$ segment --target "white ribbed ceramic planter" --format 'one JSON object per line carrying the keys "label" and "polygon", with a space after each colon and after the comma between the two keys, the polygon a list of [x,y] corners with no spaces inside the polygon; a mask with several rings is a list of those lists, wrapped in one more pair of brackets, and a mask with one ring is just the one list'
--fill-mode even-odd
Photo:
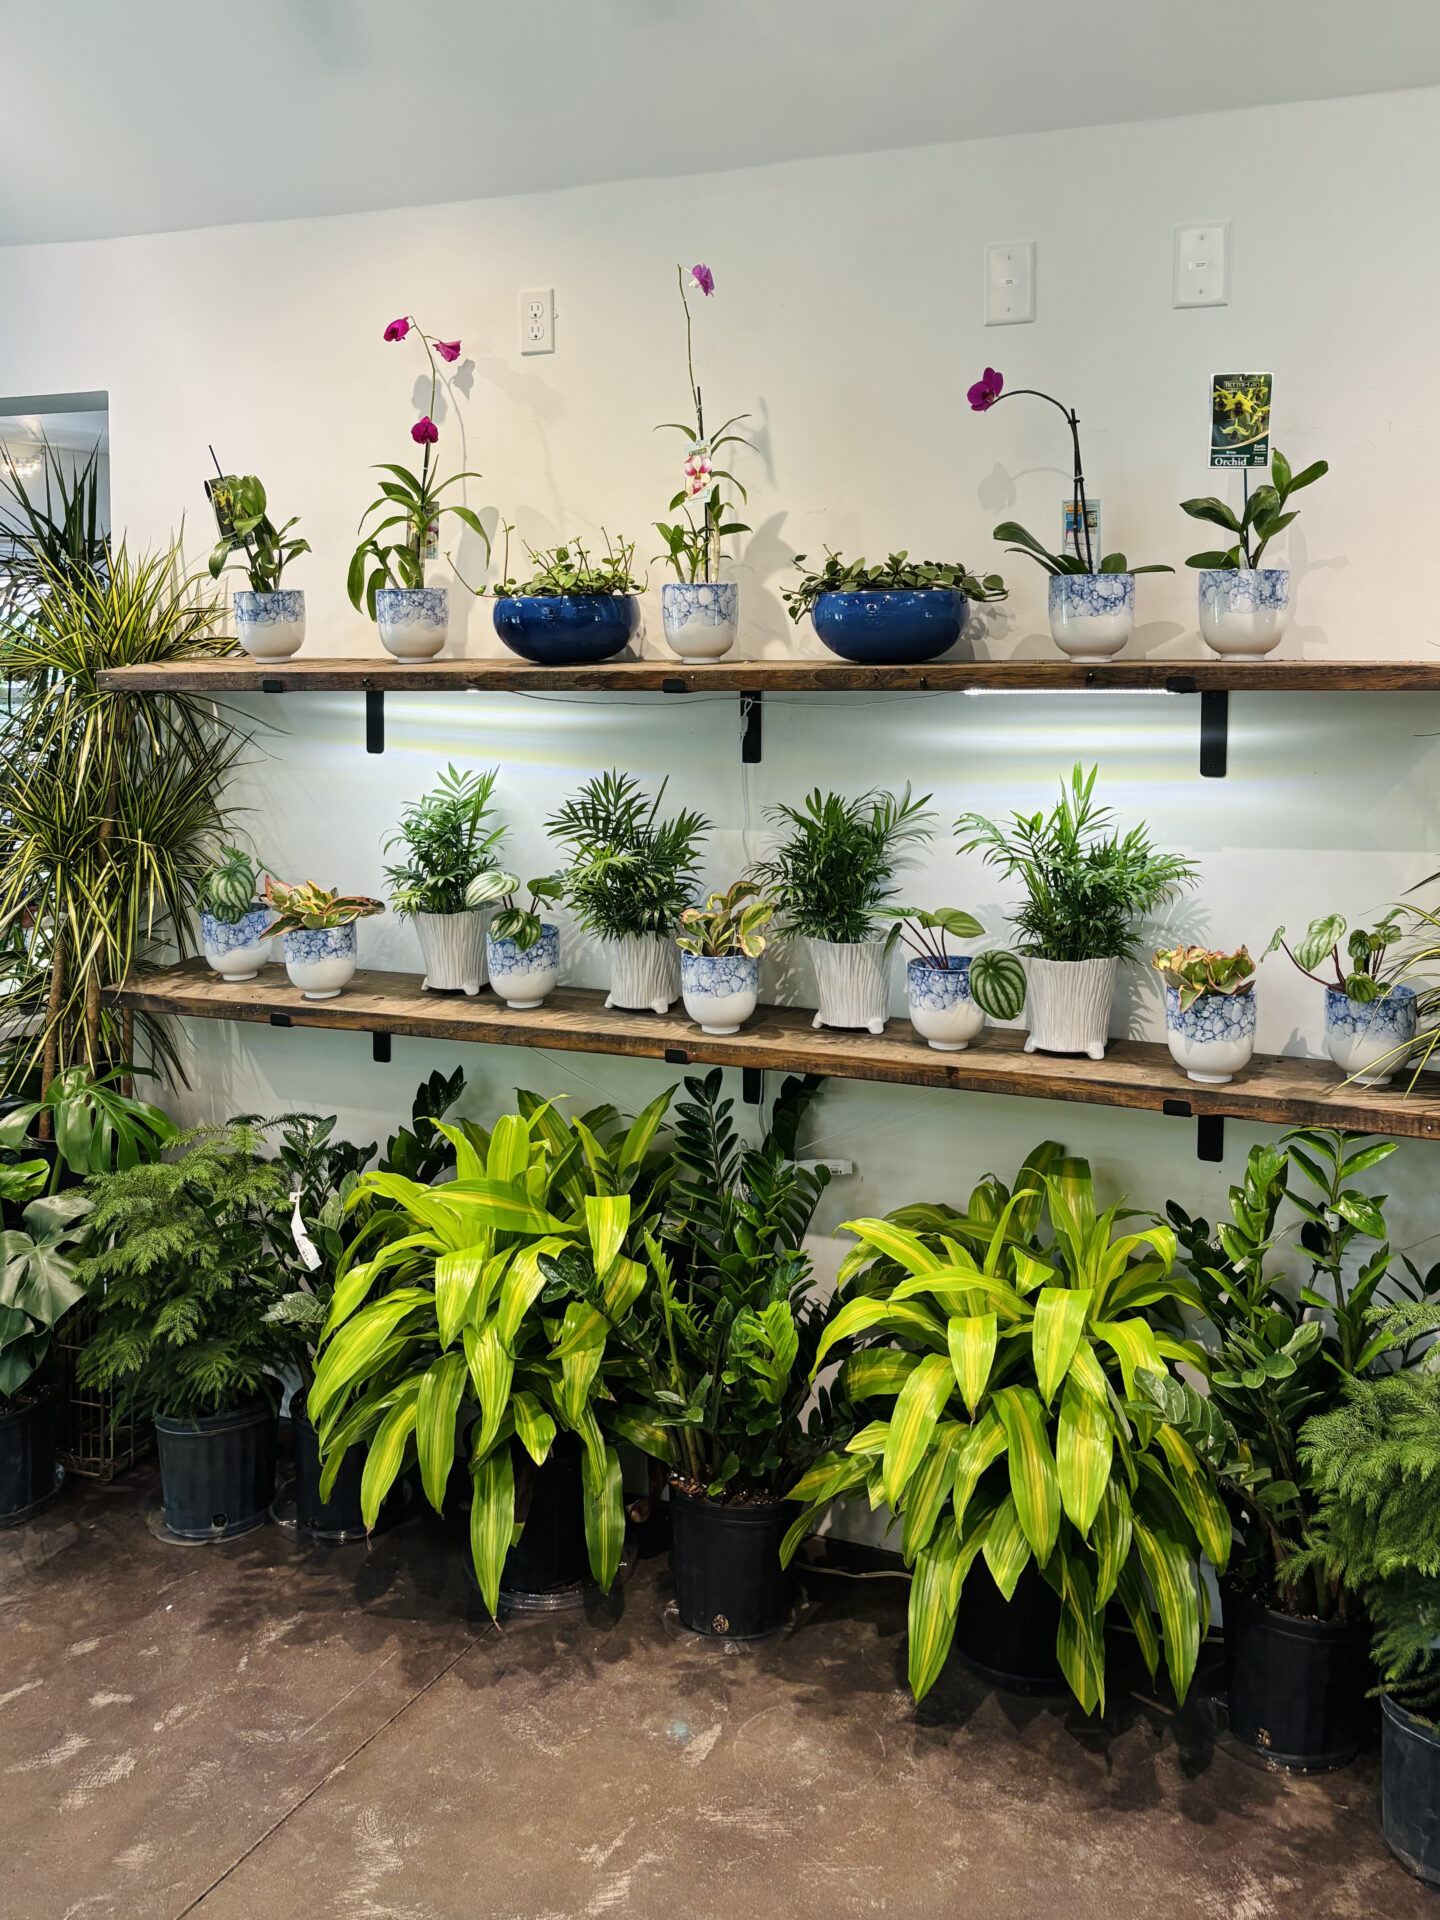
{"label": "white ribbed ceramic planter", "polygon": [[273,942],[259,937],[275,918],[274,912],[258,900],[237,922],[227,922],[207,911],[201,914],[202,944],[207,961],[226,981],[237,982],[256,978],[260,968],[274,959]]}
{"label": "white ribbed ceramic planter", "polygon": [[486,938],[486,954],[492,988],[512,1010],[538,1008],[559,982],[560,930],[556,923],[542,923],[540,939],[531,947],[522,949],[513,938]]}
{"label": "white ribbed ceramic planter", "polygon": [[448,914],[418,913],[412,915],[426,969],[421,988],[436,991],[460,991],[475,996],[487,980],[485,940],[493,908],[483,908]]}
{"label": "white ribbed ceramic planter", "polygon": [[1115,958],[1059,963],[1031,957],[1026,962],[1028,984],[1026,1006],[1030,1027],[1025,1052],[1086,1053],[1093,1061],[1104,1058],[1110,1012],[1119,961]]}
{"label": "white ribbed ceramic planter", "polygon": [[1167,986],[1165,993],[1167,1040],[1172,1057],[1190,1079],[1203,1084],[1226,1084],[1249,1063],[1254,1050],[1257,1019],[1255,990],[1235,995],[1203,993],[1182,1012],[1178,989]]}
{"label": "white ribbed ceramic planter", "polygon": [[759,959],[742,955],[709,956],[684,953],[681,958],[682,996],[686,1012],[707,1034],[732,1035],[754,1013],[758,997]]}
{"label": "white ribbed ceramic planter", "polygon": [[648,934],[606,943],[611,957],[611,986],[605,1002],[605,1006],[628,1010],[652,1010],[659,1014],[666,1013],[679,993],[679,951],[672,937]]}
{"label": "white ribbed ceramic planter", "polygon": [[838,943],[809,938],[807,944],[817,980],[818,1007],[811,1026],[865,1030],[877,1035],[883,1031],[888,1013],[887,957],[883,941]]}

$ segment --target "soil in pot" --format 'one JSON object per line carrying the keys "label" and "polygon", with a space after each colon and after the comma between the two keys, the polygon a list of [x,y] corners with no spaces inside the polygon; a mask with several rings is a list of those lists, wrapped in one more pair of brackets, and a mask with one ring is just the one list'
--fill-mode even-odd
{"label": "soil in pot", "polygon": [[37,1383],[32,1379],[18,1394],[0,1401],[0,1527],[17,1525],[47,1505],[57,1494],[65,1478],[57,1456],[59,1427],[62,1404],[59,1390],[50,1383]]}
{"label": "soil in pot", "polygon": [[789,1614],[792,1589],[791,1575],[780,1564],[780,1546],[796,1511],[791,1503],[777,1500],[727,1503],[715,1502],[672,1483],[670,1499],[677,1606],[682,1623],[696,1633],[733,1639],[757,1638],[780,1629]]}
{"label": "soil in pot", "polygon": [[1405,1869],[1430,1886],[1440,1890],[1440,1731],[1414,1716],[1382,1694],[1382,1821],[1386,1844]]}
{"label": "soil in pot", "polygon": [[1302,1772],[1340,1767],[1352,1760],[1373,1714],[1366,1696],[1371,1680],[1368,1627],[1364,1622],[1326,1621],[1281,1613],[1262,1605],[1227,1583],[1221,1587],[1230,1726],[1235,1738],[1281,1768]]}
{"label": "soil in pot", "polygon": [[265,1523],[274,1494],[278,1419],[271,1403],[262,1397],[221,1413],[194,1417],[156,1416],[155,1424],[160,1464],[165,1525],[171,1533],[186,1541],[227,1539]]}
{"label": "soil in pot", "polygon": [[983,1559],[977,1558],[966,1576],[957,1616],[954,1646],[966,1663],[999,1688],[1020,1694],[1061,1693],[1067,1686],[1055,1652],[1062,1603],[1031,1560],[1022,1572],[1011,1601],[1006,1602]]}

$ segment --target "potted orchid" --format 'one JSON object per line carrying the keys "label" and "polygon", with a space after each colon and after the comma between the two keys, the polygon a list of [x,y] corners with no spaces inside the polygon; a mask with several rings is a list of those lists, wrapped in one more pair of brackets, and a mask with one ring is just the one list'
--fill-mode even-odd
{"label": "potted orchid", "polygon": [[707,1034],[732,1035],[754,1013],[758,998],[759,958],[768,944],[764,931],[775,914],[775,903],[763,898],[755,881],[741,879],[723,893],[711,893],[704,905],[687,908],[680,917],[682,930],[675,939],[681,953],[681,989],[686,1012]]}
{"label": "potted orchid", "polygon": [[1226,1084],[1248,1064],[1254,1049],[1256,1028],[1255,963],[1244,946],[1230,954],[1194,946],[1155,951],[1151,963],[1164,982],[1167,1041],[1172,1057],[1191,1080],[1204,1084]]}
{"label": "potted orchid", "polygon": [[[438,359],[453,364],[461,354],[460,341],[443,341],[422,331],[411,316],[400,316],[384,328],[384,341],[397,344],[414,333],[423,347],[430,369],[429,409],[411,428],[411,438],[421,450],[420,473],[397,463],[378,463],[379,470],[393,477],[380,481],[381,495],[361,516],[360,530],[365,536],[352,556],[348,578],[348,596],[358,612],[362,607],[377,624],[383,646],[398,659],[432,658],[444,648],[448,630],[448,595],[445,587],[425,585],[425,560],[432,556],[441,515],[450,514],[479,536],[489,554],[489,539],[476,513],[465,505],[440,499],[449,487],[480,475],[462,471],[441,482],[434,450],[440,435],[434,419],[439,381]],[[366,525],[378,514],[384,516],[365,533]]]}
{"label": "potted orchid", "polygon": [[209,573],[216,580],[229,566],[240,565],[248,575],[249,587],[232,593],[232,605],[238,641],[247,654],[260,659],[286,659],[299,650],[305,636],[305,604],[303,590],[281,586],[283,571],[300,554],[312,551],[304,538],[284,538],[299,521],[295,516],[277,528],[268,516],[266,491],[256,475],[223,475],[206,485],[221,537],[209,559]]}
{"label": "potted orchid", "polygon": [[357,919],[385,912],[383,902],[364,896],[343,896],[307,881],[293,886],[266,876],[264,895],[275,916],[263,938],[283,935],[286,970],[291,981],[308,1001],[335,998],[356,971]]}
{"label": "potted orchid", "polygon": [[962,1051],[983,1029],[986,1015],[1003,1020],[1016,1019],[1025,1005],[1027,984],[1023,965],[1013,953],[995,949],[976,956],[949,953],[948,939],[969,940],[983,935],[985,929],[975,917],[957,908],[922,909],[896,906],[886,910],[894,921],[886,948],[900,942],[911,951],[906,971],[907,1000],[912,1026],[931,1048],[942,1051]]}
{"label": "potted orchid", "polygon": [[1261,657],[1275,649],[1288,623],[1290,607],[1290,570],[1260,565],[1267,544],[1295,520],[1298,510],[1287,508],[1289,497],[1323,477],[1329,471],[1327,461],[1317,460],[1297,474],[1278,450],[1271,455],[1271,481],[1250,492],[1245,471],[1245,497],[1240,515],[1214,495],[1182,501],[1182,510],[1191,517],[1221,527],[1234,541],[1227,549],[1203,551],[1187,558],[1186,565],[1199,571],[1199,617],[1202,636],[1213,651],[1222,656]]}
{"label": "potted orchid", "polygon": [[995,539],[1015,543],[1008,549],[1035,560],[1050,575],[1048,609],[1052,637],[1059,650],[1075,659],[1105,659],[1121,652],[1134,630],[1136,574],[1174,571],[1167,564],[1131,565],[1122,551],[1097,556],[1092,530],[1091,503],[1087,500],[1076,411],[1037,389],[1004,390],[1003,376],[987,366],[981,379],[968,389],[968,400],[973,411],[985,412],[1005,398],[1027,395],[1045,400],[1062,412],[1070,432],[1073,452],[1073,495],[1065,517],[1073,524],[1074,552],[1066,550],[1054,554],[1017,522],[1006,521],[994,528]]}
{"label": "potted orchid", "polygon": [[529,905],[519,905],[521,882],[515,874],[496,869],[478,875],[466,891],[466,904],[472,908],[495,908],[485,943],[490,984],[511,1009],[529,1010],[539,1007],[559,982],[560,930],[556,923],[542,919],[543,907],[563,898],[564,882],[556,876],[543,876],[528,881]]}
{"label": "potted orchid", "polygon": [[[1385,1086],[1409,1052],[1417,1032],[1419,1005],[1414,988],[1401,981],[1406,961],[1387,958],[1388,951],[1401,936],[1400,909],[1392,909],[1371,929],[1356,928],[1348,933],[1345,918],[1335,913],[1314,920],[1292,949],[1283,926],[1277,928],[1265,953],[1283,950],[1301,972],[1325,989],[1325,1046],[1332,1061],[1360,1086]],[[1341,962],[1342,939],[1349,966]],[[1330,978],[1318,970],[1328,966]]]}
{"label": "potted orchid", "polygon": [[689,288],[709,299],[714,296],[715,280],[709,267],[700,262],[687,271],[677,265],[677,279],[685,315],[688,384],[695,423],[665,423],[663,430],[678,430],[686,439],[682,486],[669,503],[669,512],[681,511],[684,518],[673,523],[655,523],[668,548],[664,559],[674,568],[678,580],[662,585],[662,619],[667,642],[675,653],[685,659],[717,659],[734,645],[738,621],[738,584],[719,580],[722,538],[750,530],[733,517],[734,509],[722,499],[722,483],[729,483],[744,501],[746,490],[727,470],[715,464],[715,457],[726,444],[751,444],[729,430],[748,415],[733,416],[707,436],[701,390],[695,376]]}

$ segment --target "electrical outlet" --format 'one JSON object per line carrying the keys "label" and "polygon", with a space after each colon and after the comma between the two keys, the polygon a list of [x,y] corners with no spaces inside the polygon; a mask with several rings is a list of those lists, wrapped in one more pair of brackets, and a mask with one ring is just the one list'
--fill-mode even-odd
{"label": "electrical outlet", "polygon": [[984,325],[989,326],[1033,322],[1035,315],[1035,242],[989,245],[985,251],[985,302]]}
{"label": "electrical outlet", "polygon": [[1175,228],[1173,306],[1178,309],[1228,305],[1228,256],[1229,222],[1217,222],[1201,226]]}
{"label": "electrical outlet", "polygon": [[538,354],[554,352],[554,312],[553,289],[522,291],[520,298],[521,354]]}

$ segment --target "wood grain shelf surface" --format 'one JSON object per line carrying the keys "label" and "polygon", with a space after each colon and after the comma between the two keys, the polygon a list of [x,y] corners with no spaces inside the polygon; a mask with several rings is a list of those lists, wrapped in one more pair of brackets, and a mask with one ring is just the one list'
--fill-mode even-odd
{"label": "wood grain shelf surface", "polygon": [[1261,1054],[1227,1087],[1204,1087],[1186,1080],[1162,1044],[1114,1040],[1103,1060],[1023,1053],[1023,1033],[996,1028],[963,1053],[941,1053],[919,1041],[904,1020],[892,1020],[880,1036],[812,1028],[809,1010],[763,1006],[739,1034],[707,1037],[677,1005],[669,1015],[606,1009],[599,991],[560,988],[539,1010],[511,1011],[487,989],[475,998],[425,993],[419,976],[361,969],[338,999],[306,1002],[279,966],[269,967],[253,982],[226,984],[200,960],[134,978],[115,995],[122,1005],[147,1013],[648,1058],[678,1066],[715,1064],[1146,1110],[1227,1116],[1257,1123],[1342,1127],[1421,1139],[1440,1139],[1440,1096],[1342,1085],[1341,1074],[1327,1061]]}

